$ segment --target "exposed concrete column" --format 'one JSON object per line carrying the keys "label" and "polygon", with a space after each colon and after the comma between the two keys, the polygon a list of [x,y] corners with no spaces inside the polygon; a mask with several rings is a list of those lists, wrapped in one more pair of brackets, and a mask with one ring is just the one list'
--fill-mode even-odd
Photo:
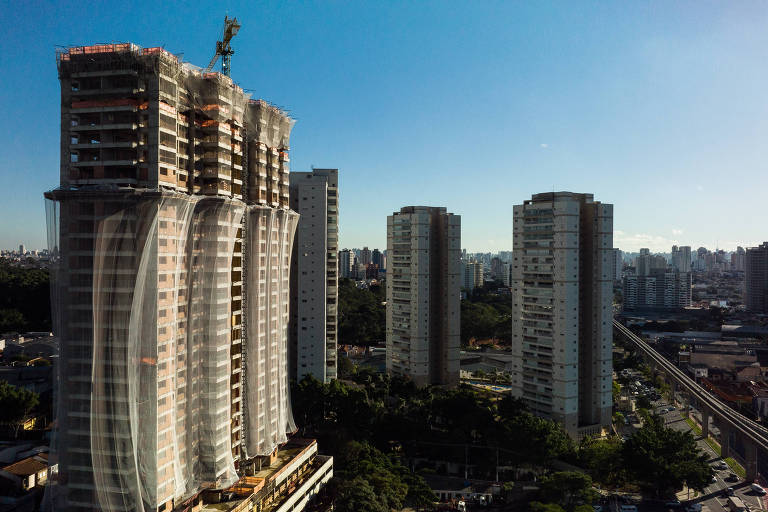
{"label": "exposed concrete column", "polygon": [[701,414],[701,419],[702,435],[705,440],[709,437],[709,431],[710,413],[708,409],[702,407],[700,412]]}
{"label": "exposed concrete column", "polygon": [[745,439],[745,459],[746,481],[749,482],[754,482],[758,476],[758,450],[756,446]]}
{"label": "exposed concrete column", "polygon": [[721,457],[724,458],[729,457],[730,453],[730,426],[723,421],[719,423],[720,438],[721,448]]}

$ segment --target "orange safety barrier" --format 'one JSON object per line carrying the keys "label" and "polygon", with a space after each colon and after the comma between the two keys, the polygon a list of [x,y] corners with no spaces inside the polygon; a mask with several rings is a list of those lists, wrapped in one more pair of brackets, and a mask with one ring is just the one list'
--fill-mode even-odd
{"label": "orange safety barrier", "polygon": [[174,115],[177,113],[176,108],[160,100],[159,105],[160,109]]}

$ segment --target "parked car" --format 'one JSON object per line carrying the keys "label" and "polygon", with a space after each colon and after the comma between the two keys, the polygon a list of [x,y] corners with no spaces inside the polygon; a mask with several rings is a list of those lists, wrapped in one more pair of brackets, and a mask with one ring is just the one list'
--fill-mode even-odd
{"label": "parked car", "polygon": [[735,496],[735,493],[733,488],[731,487],[729,487],[725,489],[723,496],[727,497],[730,496]]}
{"label": "parked car", "polygon": [[756,493],[760,495],[765,495],[766,491],[763,487],[756,483],[752,483],[751,486],[751,490]]}
{"label": "parked car", "polygon": [[713,466],[717,469],[724,470],[729,468],[728,464],[724,461],[722,460],[718,462]]}
{"label": "parked car", "polygon": [[738,477],[735,473],[731,472],[726,478],[725,476],[725,481],[732,482],[738,482],[739,478]]}

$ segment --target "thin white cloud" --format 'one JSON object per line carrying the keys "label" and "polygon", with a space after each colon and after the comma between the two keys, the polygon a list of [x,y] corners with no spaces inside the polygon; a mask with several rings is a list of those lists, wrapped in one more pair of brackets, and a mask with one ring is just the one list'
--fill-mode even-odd
{"label": "thin white cloud", "polygon": [[679,235],[683,234],[683,230],[679,229],[672,229],[672,234],[675,235]]}
{"label": "thin white cloud", "polygon": [[549,147],[550,146],[546,143],[542,143],[541,142],[540,147],[545,149]]}
{"label": "thin white cloud", "polygon": [[680,245],[679,241],[662,236],[643,233],[629,234],[619,230],[614,230],[614,247],[618,248],[624,251],[633,252],[637,252],[641,248],[648,248],[653,252],[670,252],[672,245]]}

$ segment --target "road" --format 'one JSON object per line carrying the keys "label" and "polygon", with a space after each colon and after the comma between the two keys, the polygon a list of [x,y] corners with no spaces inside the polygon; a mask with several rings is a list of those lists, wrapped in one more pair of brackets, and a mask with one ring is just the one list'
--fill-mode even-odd
{"label": "road", "polygon": [[[763,498],[752,491],[748,483],[741,479],[734,482],[726,482],[725,478],[731,473],[731,469],[721,470],[717,469],[715,477],[716,481],[706,488],[706,492],[701,496],[690,500],[694,503],[702,503],[703,512],[721,512],[727,509],[727,501],[724,495],[726,488],[732,487],[736,495],[753,511],[765,510]],[[683,431],[691,431],[691,427],[682,417],[678,408],[674,410],[660,414],[664,419],[668,427]],[[714,465],[722,460],[712,448],[702,439],[698,437],[697,446],[710,457],[710,463]],[[667,405],[659,407],[663,402],[656,402],[654,411],[658,413],[662,410],[671,407]]]}

